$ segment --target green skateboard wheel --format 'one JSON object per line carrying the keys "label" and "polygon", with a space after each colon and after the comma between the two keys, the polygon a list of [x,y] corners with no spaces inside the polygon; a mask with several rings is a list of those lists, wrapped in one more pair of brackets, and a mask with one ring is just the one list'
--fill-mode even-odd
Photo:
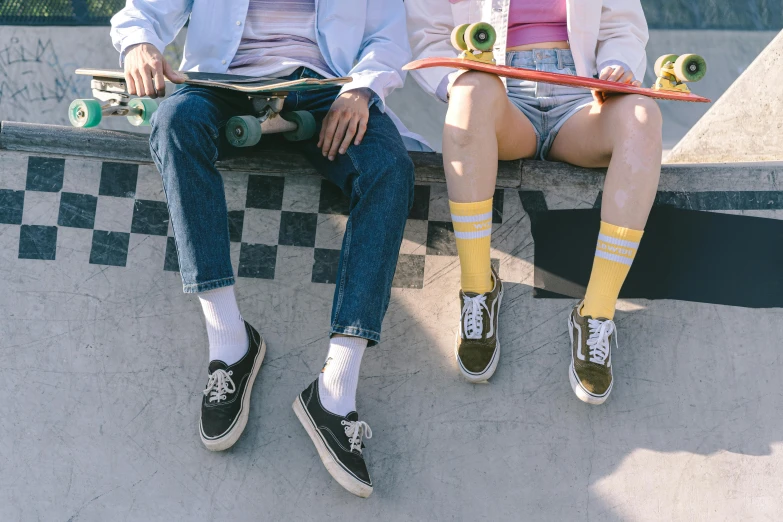
{"label": "green skateboard wheel", "polygon": [[484,52],[491,51],[496,40],[496,33],[494,28],[488,23],[484,22],[480,22],[469,25],[465,32],[464,39],[469,49],[471,50]]}
{"label": "green skateboard wheel", "polygon": [[654,73],[656,77],[660,76],[661,70],[665,63],[670,62],[674,63],[677,59],[679,55],[673,54],[666,54],[668,55],[663,55],[659,57],[656,61],[654,65]]}
{"label": "green skateboard wheel", "polygon": [[465,40],[465,33],[467,29],[470,24],[462,24],[454,28],[451,33],[451,43],[454,48],[460,51],[465,51],[469,49]]}
{"label": "green skateboard wheel", "polygon": [[225,130],[225,135],[230,144],[235,147],[250,147],[258,144],[262,136],[261,124],[257,118],[253,116],[234,116],[227,122]]}
{"label": "green skateboard wheel", "polygon": [[71,124],[75,127],[81,127],[88,128],[97,126],[101,122],[102,116],[102,109],[101,104],[98,100],[90,99],[77,99],[70,104],[68,116]]}
{"label": "green skateboard wheel", "polygon": [[128,121],[134,126],[149,126],[151,117],[157,109],[158,105],[156,101],[149,98],[134,98],[128,102],[129,107],[139,109],[142,114],[133,114],[127,116]]}
{"label": "green skateboard wheel", "polygon": [[703,57],[695,54],[686,54],[678,57],[674,64],[674,72],[677,79],[681,82],[695,82],[700,80],[706,75],[706,62]]}
{"label": "green skateboard wheel", "polygon": [[283,133],[284,138],[289,141],[301,141],[309,139],[315,135],[316,129],[316,123],[312,114],[307,111],[295,111],[280,115],[286,120],[297,124],[297,130]]}

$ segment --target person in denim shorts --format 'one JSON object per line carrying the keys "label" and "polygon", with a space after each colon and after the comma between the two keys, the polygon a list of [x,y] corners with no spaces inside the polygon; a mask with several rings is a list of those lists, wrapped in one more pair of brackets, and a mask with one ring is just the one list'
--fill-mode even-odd
{"label": "person in denim shorts", "polygon": [[[449,104],[443,135],[443,155],[453,224],[461,264],[460,319],[455,351],[459,371],[471,382],[486,381],[495,372],[501,350],[497,338],[503,286],[490,264],[492,200],[497,174],[497,161],[525,158],[565,162],[584,167],[608,167],[601,205],[601,222],[594,262],[585,298],[569,313],[568,324],[572,358],[568,371],[572,390],[584,403],[601,404],[608,398],[613,386],[611,347],[616,344],[616,326],[613,320],[618,295],[638,248],[657,189],[661,162],[662,116],[655,101],[640,95],[607,96],[603,93],[551,84],[501,78],[491,74],[435,68],[412,73],[425,90]],[[498,35],[493,54],[496,63],[527,69],[582,76],[640,85],[646,66],[647,26],[639,0],[453,0],[445,1],[409,0],[405,1],[414,59],[458,55],[450,40],[452,29],[465,23],[490,22]]]}

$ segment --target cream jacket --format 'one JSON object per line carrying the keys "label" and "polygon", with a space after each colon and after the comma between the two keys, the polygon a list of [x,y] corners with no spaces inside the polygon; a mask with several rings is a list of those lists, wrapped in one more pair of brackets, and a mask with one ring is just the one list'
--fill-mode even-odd
{"label": "cream jacket", "polygon": [[[643,79],[646,66],[646,56],[645,49],[648,38],[647,26],[640,0],[567,0],[567,25],[569,40],[578,76],[592,77],[605,67],[611,65],[621,65],[633,71],[635,79]],[[488,20],[497,30],[497,41],[493,50],[497,65],[505,64],[509,6],[511,0],[405,0],[408,23],[408,32],[414,59],[433,57],[457,56],[457,51],[450,45],[450,32],[456,25]],[[431,68],[411,72],[415,79],[428,92],[445,100],[445,88],[454,77],[454,70],[443,68]]]}

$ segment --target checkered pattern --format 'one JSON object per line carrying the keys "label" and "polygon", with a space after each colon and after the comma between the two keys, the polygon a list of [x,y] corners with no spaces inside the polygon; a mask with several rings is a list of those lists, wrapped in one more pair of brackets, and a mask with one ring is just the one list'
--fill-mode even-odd
{"label": "checkered pattern", "polygon": [[[165,271],[178,271],[177,253],[160,177],[153,166],[18,155],[6,155],[0,168],[0,224],[19,226],[19,259],[54,261],[63,255],[90,254],[84,256],[90,264],[120,267],[158,264]],[[305,175],[280,176],[234,173],[224,176],[228,206],[233,265],[238,277],[270,279],[297,272],[315,283],[334,283],[350,202],[335,186],[320,177]],[[416,185],[414,206],[409,216],[393,286],[405,288],[422,288],[427,256],[457,256],[444,185]],[[499,189],[494,197],[493,223],[502,224],[504,191]]]}

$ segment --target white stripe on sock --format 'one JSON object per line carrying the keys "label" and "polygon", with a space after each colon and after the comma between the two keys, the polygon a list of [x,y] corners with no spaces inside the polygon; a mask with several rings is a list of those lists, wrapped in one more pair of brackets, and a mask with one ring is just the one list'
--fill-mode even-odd
{"label": "white stripe on sock", "polygon": [[476,239],[485,237],[490,236],[492,231],[491,227],[484,230],[478,231],[467,232],[463,232],[455,231],[454,234],[457,239]]}
{"label": "white stripe on sock", "polygon": [[638,249],[640,243],[626,240],[619,239],[603,234],[599,234],[598,239],[599,241],[603,241],[607,243],[610,243],[615,245]]}
{"label": "white stripe on sock", "polygon": [[632,259],[625,257],[617,255],[604,252],[600,250],[596,250],[595,256],[598,257],[627,265],[632,265]]}
{"label": "white stripe on sock", "polygon": [[477,215],[469,216],[459,216],[452,213],[451,216],[453,222],[461,222],[463,223],[478,222],[492,219],[492,211],[486,213]]}

